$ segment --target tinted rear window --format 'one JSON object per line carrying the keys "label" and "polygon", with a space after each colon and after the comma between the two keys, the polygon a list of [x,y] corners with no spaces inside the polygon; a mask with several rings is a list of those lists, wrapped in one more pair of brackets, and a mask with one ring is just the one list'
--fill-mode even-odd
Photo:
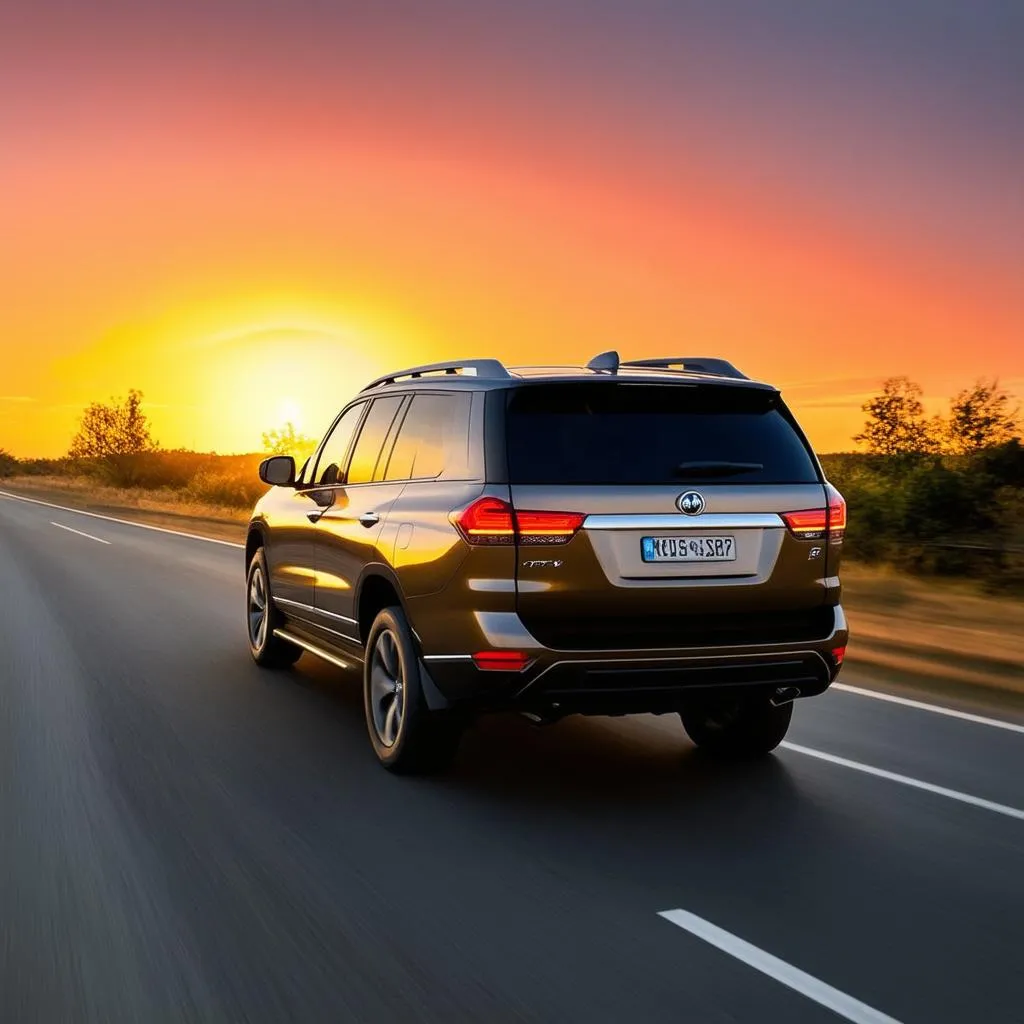
{"label": "tinted rear window", "polygon": [[814,462],[775,391],[717,386],[672,386],[596,383],[521,386],[510,392],[506,430],[510,479],[516,483],[557,484],[680,484],[688,482],[753,483],[805,483],[819,480]]}

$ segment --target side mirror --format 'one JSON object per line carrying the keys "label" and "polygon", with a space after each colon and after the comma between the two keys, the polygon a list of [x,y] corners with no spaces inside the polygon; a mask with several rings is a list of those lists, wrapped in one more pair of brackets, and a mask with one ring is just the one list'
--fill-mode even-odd
{"label": "side mirror", "polygon": [[290,456],[277,455],[263,460],[259,467],[259,478],[268,485],[290,487],[294,486],[296,477],[296,469],[294,459]]}

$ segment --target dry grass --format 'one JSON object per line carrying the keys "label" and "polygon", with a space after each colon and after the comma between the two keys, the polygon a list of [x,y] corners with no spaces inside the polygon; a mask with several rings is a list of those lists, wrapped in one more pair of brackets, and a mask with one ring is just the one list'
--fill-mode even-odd
{"label": "dry grass", "polygon": [[228,506],[198,501],[184,492],[168,488],[152,490],[121,488],[99,485],[92,481],[78,478],[30,476],[0,479],[0,489],[54,503],[196,534],[243,542],[250,511]]}

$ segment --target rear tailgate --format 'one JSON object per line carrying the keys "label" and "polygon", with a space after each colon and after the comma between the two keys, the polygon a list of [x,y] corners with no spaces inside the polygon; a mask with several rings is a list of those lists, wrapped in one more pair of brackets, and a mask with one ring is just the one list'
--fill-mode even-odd
{"label": "rear tailgate", "polygon": [[825,491],[815,459],[773,390],[723,385],[643,385],[601,381],[525,387],[513,391],[506,421],[512,502],[517,511],[579,512],[583,526],[571,536],[520,535],[517,553],[517,607],[526,627],[545,645],[558,649],[637,649],[787,642],[827,635],[832,614],[825,606],[823,541],[798,537],[788,529],[781,514],[824,507]]}

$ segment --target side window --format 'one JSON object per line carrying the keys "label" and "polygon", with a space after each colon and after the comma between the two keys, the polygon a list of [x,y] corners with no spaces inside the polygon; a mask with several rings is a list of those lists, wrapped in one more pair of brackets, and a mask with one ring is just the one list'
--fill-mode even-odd
{"label": "side window", "polygon": [[385,480],[418,479],[434,479],[442,475],[455,479],[467,476],[469,471],[469,430],[472,395],[466,391],[446,395],[425,393],[416,395],[404,420],[385,474]]}
{"label": "side window", "polygon": [[[401,396],[376,399],[372,404],[363,424],[353,452],[346,483],[353,484],[370,482],[375,479],[375,471],[383,449],[396,415],[403,401]],[[377,472],[376,479],[381,477]]]}
{"label": "side window", "polygon": [[337,482],[340,474],[344,468],[346,455],[354,432],[366,403],[359,403],[346,411],[336,423],[326,440],[319,457],[314,479],[316,484],[328,486]]}

